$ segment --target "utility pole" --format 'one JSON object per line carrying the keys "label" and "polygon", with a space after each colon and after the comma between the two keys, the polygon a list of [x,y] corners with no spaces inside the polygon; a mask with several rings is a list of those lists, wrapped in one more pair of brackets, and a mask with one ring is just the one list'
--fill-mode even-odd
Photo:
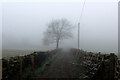
{"label": "utility pole", "polygon": [[80,46],[79,45],[79,33],[80,23],[78,23],[78,50]]}

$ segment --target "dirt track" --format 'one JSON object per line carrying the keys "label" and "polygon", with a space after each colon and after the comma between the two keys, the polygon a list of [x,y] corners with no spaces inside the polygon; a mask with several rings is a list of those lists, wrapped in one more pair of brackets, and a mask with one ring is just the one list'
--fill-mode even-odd
{"label": "dirt track", "polygon": [[59,52],[56,58],[50,65],[47,70],[46,70],[41,74],[36,77],[39,78],[73,78],[74,73],[73,75],[73,68],[74,70],[73,66],[75,66],[71,63],[73,63],[73,55],[72,54],[67,52],[65,53],[66,52],[61,52],[60,54]]}

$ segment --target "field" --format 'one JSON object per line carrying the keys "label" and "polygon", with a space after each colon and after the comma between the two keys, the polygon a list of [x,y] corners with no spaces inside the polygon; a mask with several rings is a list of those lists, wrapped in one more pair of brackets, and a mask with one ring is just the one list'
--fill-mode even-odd
{"label": "field", "polygon": [[3,50],[2,51],[2,57],[5,58],[9,58],[15,56],[19,56],[29,54],[33,52],[34,51],[26,50],[11,50],[13,49],[9,50],[11,49],[7,50],[9,49],[5,49]]}

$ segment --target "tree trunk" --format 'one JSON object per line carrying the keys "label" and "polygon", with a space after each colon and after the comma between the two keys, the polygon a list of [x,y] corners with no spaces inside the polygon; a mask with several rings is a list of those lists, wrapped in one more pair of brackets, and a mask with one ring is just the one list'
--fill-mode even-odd
{"label": "tree trunk", "polygon": [[59,47],[59,40],[57,40],[56,49],[60,48]]}

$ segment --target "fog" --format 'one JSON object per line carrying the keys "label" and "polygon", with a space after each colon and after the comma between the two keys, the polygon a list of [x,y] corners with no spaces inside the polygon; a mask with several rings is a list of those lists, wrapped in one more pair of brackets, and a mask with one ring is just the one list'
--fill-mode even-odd
{"label": "fog", "polygon": [[[60,42],[60,47],[68,47],[77,48],[77,30],[78,32],[77,27],[79,20],[83,3],[81,2],[71,2],[73,3],[65,2],[49,2],[31,3],[27,2],[21,3],[3,3],[2,8],[2,20],[3,24],[2,37],[3,49],[10,49],[29,50],[43,50],[54,49],[56,46],[56,44],[52,44],[47,46],[43,44],[43,41],[44,33],[47,27],[47,25],[51,20],[56,19],[66,18],[67,19],[75,26],[72,32],[73,33],[73,37],[68,39],[66,39]],[[105,52],[113,52],[117,53],[118,43],[118,6],[117,2],[86,2],[84,9],[84,10],[81,21],[80,30],[80,48],[84,50],[95,52],[100,52],[98,51]]]}

